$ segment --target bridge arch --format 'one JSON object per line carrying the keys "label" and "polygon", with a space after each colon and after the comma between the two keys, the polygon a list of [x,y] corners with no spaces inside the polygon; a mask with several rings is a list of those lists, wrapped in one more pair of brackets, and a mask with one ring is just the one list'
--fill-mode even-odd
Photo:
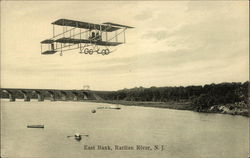
{"label": "bridge arch", "polygon": [[78,93],[73,91],[74,92],[70,92],[73,94],[73,101],[75,101],[79,100],[79,94]]}
{"label": "bridge arch", "polygon": [[47,91],[47,92],[50,96],[50,100],[52,101],[56,101],[55,94],[53,91]]}
{"label": "bridge arch", "polygon": [[29,92],[27,92],[23,90],[19,90],[20,93],[23,94],[24,98],[24,101],[28,101],[26,102],[30,101],[30,97],[28,93]]}
{"label": "bridge arch", "polygon": [[89,94],[86,92],[85,91],[81,92],[81,93],[83,97],[83,100],[87,100],[89,98]]}
{"label": "bridge arch", "polygon": [[33,93],[31,94],[35,94],[37,97],[38,101],[44,101],[44,97],[41,92],[35,90],[31,92]]}
{"label": "bridge arch", "polygon": [[14,102],[16,99],[14,93],[11,93],[13,92],[6,90],[1,91],[4,93],[7,93],[9,97],[9,101],[12,102]]}

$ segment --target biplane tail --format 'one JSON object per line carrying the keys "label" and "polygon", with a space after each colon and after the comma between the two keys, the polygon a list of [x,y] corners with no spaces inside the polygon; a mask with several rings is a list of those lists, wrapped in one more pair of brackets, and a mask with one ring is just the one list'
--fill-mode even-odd
{"label": "biplane tail", "polygon": [[44,51],[43,52],[41,47],[41,54],[45,55],[54,54],[57,52],[54,47],[54,43],[55,41],[51,39],[48,39],[41,41],[41,44],[48,44],[49,48],[48,50]]}

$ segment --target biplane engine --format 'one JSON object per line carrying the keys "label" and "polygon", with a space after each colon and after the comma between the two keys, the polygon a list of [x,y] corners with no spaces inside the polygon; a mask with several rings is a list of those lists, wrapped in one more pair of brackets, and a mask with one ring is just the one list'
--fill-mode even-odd
{"label": "biplane engine", "polygon": [[[101,24],[96,24],[78,21],[65,19],[60,19],[52,23],[53,27],[53,37],[45,40],[41,42],[41,54],[54,54],[59,51],[61,56],[64,51],[74,50],[75,49],[79,49],[79,53],[89,54],[91,55],[94,53],[105,55],[107,55],[115,50],[113,50],[110,48],[126,43],[125,32],[128,28],[134,28],[132,27],[108,22]],[[59,26],[62,30],[60,34],[55,34],[56,30],[55,26]],[[48,47],[45,48],[44,44]]]}

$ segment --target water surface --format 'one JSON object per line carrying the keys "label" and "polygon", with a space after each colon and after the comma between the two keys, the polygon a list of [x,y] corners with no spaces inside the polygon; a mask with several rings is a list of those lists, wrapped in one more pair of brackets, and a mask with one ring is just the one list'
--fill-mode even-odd
{"label": "water surface", "polygon": [[[91,110],[99,106],[109,106],[109,104],[84,102],[49,102],[51,101],[39,102],[33,100],[30,102],[24,102],[20,99],[15,102],[10,102],[6,100],[1,100],[1,156],[10,157],[67,157],[78,158],[82,157],[123,158],[127,157],[138,158],[146,157],[151,158],[204,158],[243,158],[248,156],[249,144],[249,135],[248,130],[249,121],[247,117],[218,114],[206,114],[187,111],[153,108],[130,106],[121,106],[122,110],[99,110],[95,113],[91,113]],[[147,150],[140,151],[136,150],[114,150],[110,151],[96,150],[84,150],[84,145],[92,146],[103,145],[109,145],[112,147],[115,145],[125,145],[129,146],[144,145],[154,146],[155,145],[164,145],[165,150],[161,151]],[[89,134],[89,138],[83,138],[80,142],[70,138],[66,137],[77,132],[85,134]],[[45,124],[45,129],[30,129],[26,127],[29,124]]]}

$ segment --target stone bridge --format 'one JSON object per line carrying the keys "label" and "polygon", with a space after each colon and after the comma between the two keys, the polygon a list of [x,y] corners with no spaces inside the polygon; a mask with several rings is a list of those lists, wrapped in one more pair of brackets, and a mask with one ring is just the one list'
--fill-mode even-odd
{"label": "stone bridge", "polygon": [[32,99],[36,99],[39,101],[49,100],[54,101],[65,101],[70,100],[74,101],[91,100],[95,100],[94,96],[90,90],[66,90],[46,89],[23,89],[1,88],[0,90],[1,98],[9,98],[9,100],[13,102],[14,101],[17,99],[24,99],[24,101],[29,101]]}

